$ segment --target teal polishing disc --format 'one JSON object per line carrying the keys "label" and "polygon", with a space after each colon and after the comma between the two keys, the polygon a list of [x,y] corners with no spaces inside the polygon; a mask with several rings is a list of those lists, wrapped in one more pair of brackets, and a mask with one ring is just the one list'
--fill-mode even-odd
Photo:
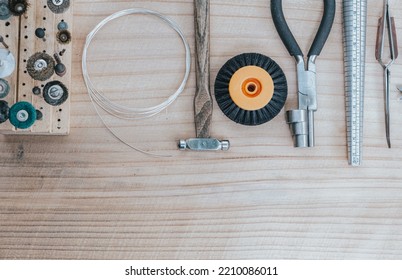
{"label": "teal polishing disc", "polygon": [[14,126],[19,129],[25,129],[29,128],[35,123],[37,116],[36,110],[31,103],[25,102],[18,102],[13,105],[10,109],[9,113],[9,117],[10,123]]}

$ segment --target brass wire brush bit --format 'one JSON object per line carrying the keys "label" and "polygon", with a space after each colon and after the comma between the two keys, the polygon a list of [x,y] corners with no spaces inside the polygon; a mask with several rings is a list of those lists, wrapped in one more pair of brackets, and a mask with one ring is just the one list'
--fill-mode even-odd
{"label": "brass wire brush bit", "polygon": [[47,3],[47,5],[52,12],[56,14],[60,14],[66,12],[70,6],[70,0],[48,0]]}
{"label": "brass wire brush bit", "polygon": [[69,44],[71,41],[71,33],[67,30],[60,30],[56,35],[57,41],[61,44]]}
{"label": "brass wire brush bit", "polygon": [[49,55],[45,53],[41,52],[38,52],[33,55],[28,59],[27,64],[27,70],[30,76],[34,79],[40,81],[45,81],[49,79],[54,73],[55,62],[53,58]]}

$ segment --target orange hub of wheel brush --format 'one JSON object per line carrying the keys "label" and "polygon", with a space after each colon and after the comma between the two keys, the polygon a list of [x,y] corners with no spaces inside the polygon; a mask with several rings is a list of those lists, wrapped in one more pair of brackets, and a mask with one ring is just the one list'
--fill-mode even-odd
{"label": "orange hub of wheel brush", "polygon": [[245,53],[237,56],[228,61],[221,69],[217,76],[215,84],[215,94],[217,102],[222,111],[232,120],[238,123],[246,125],[258,125],[269,121],[275,117],[280,112],[284,105],[287,97],[287,83],[285,75],[279,66],[271,59],[261,54],[251,53]]}
{"label": "orange hub of wheel brush", "polygon": [[230,96],[234,103],[242,109],[252,111],[263,109],[271,100],[274,92],[274,84],[270,75],[262,68],[255,66],[245,66],[234,73],[229,84],[229,90]]}

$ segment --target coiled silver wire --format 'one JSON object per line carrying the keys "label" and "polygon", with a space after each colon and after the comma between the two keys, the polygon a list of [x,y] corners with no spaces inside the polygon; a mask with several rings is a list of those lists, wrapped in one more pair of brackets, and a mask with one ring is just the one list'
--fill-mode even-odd
{"label": "coiled silver wire", "polygon": [[[179,25],[169,18],[155,11],[139,8],[132,8],[115,13],[101,21],[87,36],[82,55],[82,69],[84,81],[88,91],[89,96],[98,115],[107,129],[120,141],[131,148],[142,153],[153,156],[161,157],[161,155],[150,153],[137,148],[123,140],[110,126],[108,126],[98,109],[97,105],[109,114],[118,118],[128,120],[137,120],[151,117],[163,111],[177,99],[183,91],[185,87],[190,74],[191,66],[191,53],[189,45]],[[160,19],[177,32],[183,42],[185,49],[185,68],[186,66],[184,77],[179,87],[168,99],[156,106],[145,108],[135,108],[122,105],[112,101],[96,88],[89,75],[87,65],[87,54],[92,41],[96,35],[105,25],[111,21],[121,17],[134,14],[149,15],[155,16]]]}

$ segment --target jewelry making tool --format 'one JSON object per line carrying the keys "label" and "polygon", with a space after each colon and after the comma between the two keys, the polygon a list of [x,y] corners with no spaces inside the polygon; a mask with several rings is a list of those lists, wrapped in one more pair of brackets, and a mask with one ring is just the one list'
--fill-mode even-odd
{"label": "jewelry making tool", "polygon": [[179,141],[179,150],[208,151],[228,150],[230,146],[229,141],[225,140],[220,141],[220,140],[210,137],[210,126],[212,118],[213,106],[213,102],[210,90],[210,37],[210,0],[194,0],[195,24],[195,35],[196,49],[195,53],[196,67],[196,91],[194,101],[195,120],[196,134],[196,138]]}
{"label": "jewelry making tool", "polygon": [[[73,20],[72,1],[68,0],[0,0],[0,100],[1,110],[0,134],[23,135],[68,135],[70,128],[70,100],[68,92],[71,87],[72,36],[71,32]],[[65,29],[60,30],[59,25]]]}
{"label": "jewelry making tool", "polygon": [[[128,120],[138,120],[152,117],[167,109],[180,95],[183,91],[186,85],[191,69],[191,51],[188,43],[179,25],[169,18],[157,12],[147,9],[133,8],[120,11],[113,14],[103,20],[89,33],[86,39],[82,55],[82,69],[84,81],[87,88],[88,94],[96,112],[104,125],[111,134],[122,143],[131,148],[146,155],[157,157],[171,157],[169,156],[159,155],[142,150],[134,146],[126,141],[116,133],[114,129],[110,127],[102,116],[99,111],[99,107],[111,116],[121,119]],[[99,90],[94,85],[88,72],[88,58],[88,50],[90,47],[93,40],[101,29],[110,22],[117,19],[129,15],[148,15],[153,16],[160,20],[177,33],[182,41],[185,49],[185,73],[183,79],[178,88],[173,94],[159,105],[147,108],[134,108],[114,102],[109,99]],[[59,26],[62,30],[65,27]]]}
{"label": "jewelry making tool", "polygon": [[223,113],[229,118],[237,123],[250,126],[260,125],[269,121],[276,117],[285,105],[288,91],[286,78],[282,70],[277,63],[270,58],[264,55],[256,53],[245,53],[232,58],[222,67],[218,73],[215,84],[215,94],[217,102]]}
{"label": "jewelry making tool", "polygon": [[347,125],[347,134],[348,156],[349,164],[353,166],[360,166],[362,161],[363,129],[364,96],[365,82],[365,68],[366,46],[367,5],[367,0],[343,0],[343,31],[344,53],[346,111]]}
{"label": "jewelry making tool", "polygon": [[[390,74],[391,76],[390,68],[397,58],[398,56],[398,48],[396,30],[395,21],[393,17],[391,17],[389,9],[389,1],[385,0],[384,5],[383,16],[379,20],[377,37],[376,48],[376,58],[384,70],[384,91],[385,105],[384,103],[385,115],[386,139],[387,140],[388,148],[391,148],[390,131]],[[388,37],[389,53],[389,57],[387,61],[384,57],[385,37]]]}
{"label": "jewelry making tool", "polygon": [[316,59],[320,54],[330,33],[334,21],[336,5],[335,0],[324,0],[324,14],[319,29],[308,54],[307,64],[305,61],[303,53],[290,30],[283,13],[282,0],[271,0],[271,11],[273,20],[280,37],[291,56],[294,56],[297,66],[298,92],[298,99],[299,109],[286,112],[286,119],[291,131],[294,141],[295,147],[314,147],[314,114],[317,110],[316,66]]}

